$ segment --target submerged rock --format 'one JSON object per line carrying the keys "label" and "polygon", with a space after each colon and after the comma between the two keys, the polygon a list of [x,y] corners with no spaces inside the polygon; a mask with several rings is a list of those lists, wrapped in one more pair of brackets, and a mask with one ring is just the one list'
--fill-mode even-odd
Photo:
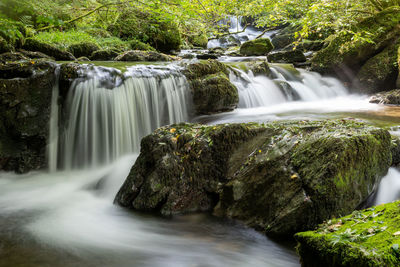
{"label": "submerged rock", "polygon": [[209,114],[232,110],[236,108],[239,101],[239,97],[237,89],[230,81],[228,76],[229,72],[225,65],[215,60],[210,60],[201,62],[188,65],[185,70],[184,73],[188,80],[192,92],[195,109],[197,114]]}
{"label": "submerged rock", "polygon": [[248,41],[242,44],[240,48],[240,54],[247,56],[264,56],[268,54],[274,48],[269,38],[260,38],[254,40]]}
{"label": "submerged rock", "polygon": [[75,60],[75,57],[70,53],[66,51],[63,51],[49,44],[43,43],[31,38],[27,38],[22,48],[29,51],[40,52],[52,57],[57,60],[67,60],[67,61],[71,60]]}
{"label": "submerged rock", "polygon": [[383,104],[396,105],[400,105],[400,89],[397,89],[386,92],[379,93],[377,94],[372,96],[369,101],[371,103]]}
{"label": "submerged rock", "polygon": [[346,217],[330,220],[319,226],[317,230],[295,234],[295,237],[299,244],[297,249],[301,257],[302,266],[318,267],[320,266],[333,267],[384,266],[400,266],[400,236],[398,223],[400,219],[400,201],[392,203],[378,206],[361,211],[356,211]]}
{"label": "submerged rock", "polygon": [[276,63],[292,63],[305,62],[306,58],[304,54],[299,50],[292,50],[290,51],[281,51],[268,54],[267,58],[269,62]]}
{"label": "submerged rock", "polygon": [[137,210],[160,212],[165,215],[179,213],[213,210],[215,215],[239,219],[252,227],[271,235],[287,236],[302,230],[310,229],[325,219],[351,212],[370,195],[376,184],[387,171],[391,163],[391,137],[387,131],[352,121],[301,121],[297,122],[277,122],[266,124],[230,124],[211,126],[191,124],[180,124],[161,128],[142,140],[141,152],[127,179],[116,197],[118,204]]}
{"label": "submerged rock", "polygon": [[175,59],[174,58],[165,54],[153,51],[152,51],[131,50],[123,53],[115,58],[116,61],[172,61]]}
{"label": "submerged rock", "polygon": [[48,142],[48,138],[52,90],[55,82],[55,73],[56,65],[53,63],[39,60],[5,64],[0,64],[0,170],[13,171],[21,173],[44,168],[46,167],[46,146]]}

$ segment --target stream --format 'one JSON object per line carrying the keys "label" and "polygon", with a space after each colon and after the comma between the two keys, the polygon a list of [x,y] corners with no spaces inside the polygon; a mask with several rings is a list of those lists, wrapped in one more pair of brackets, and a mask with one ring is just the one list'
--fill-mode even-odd
{"label": "stream", "polygon": [[[52,118],[49,149],[49,172],[33,172],[22,175],[0,172],[0,266],[179,266],[205,267],[212,266],[300,266],[299,259],[295,252],[294,243],[273,240],[235,221],[218,219],[208,214],[193,214],[168,218],[132,212],[112,204],[113,200],[138,155],[141,138],[160,126],[185,121],[213,124],[239,122],[268,122],[274,120],[299,119],[352,118],[365,120],[375,125],[388,128],[400,125],[400,108],[370,104],[367,96],[349,94],[348,89],[338,80],[303,70],[294,71],[278,64],[272,66],[273,78],[253,75],[251,71],[236,64],[234,59],[224,58],[237,70],[229,76],[239,91],[239,107],[232,112],[203,116],[193,116],[188,83],[177,65],[122,64],[118,63],[100,63],[87,69],[87,80],[73,82],[68,97],[68,119],[62,132],[58,132],[56,119]],[[392,167],[378,191],[375,203],[389,202],[400,197],[400,173]],[[57,101],[54,97],[52,108],[57,115]],[[58,95],[58,87],[53,93]]]}

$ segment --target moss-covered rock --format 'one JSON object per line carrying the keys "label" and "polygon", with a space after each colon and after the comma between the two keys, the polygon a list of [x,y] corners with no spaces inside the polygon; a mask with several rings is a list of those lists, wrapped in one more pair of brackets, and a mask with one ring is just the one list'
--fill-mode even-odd
{"label": "moss-covered rock", "polygon": [[41,52],[57,60],[75,60],[75,57],[70,53],[66,51],[63,51],[49,44],[43,43],[31,38],[28,38],[22,48],[29,51],[40,52]]}
{"label": "moss-covered rock", "polygon": [[175,59],[174,58],[168,55],[161,53],[153,51],[149,51],[131,50],[132,51],[128,51],[121,54],[114,59],[117,61],[172,61]]}
{"label": "moss-covered rock", "polygon": [[207,48],[208,41],[208,37],[207,36],[205,33],[200,33],[202,34],[194,35],[189,35],[188,38],[189,43],[195,47],[206,48]]}
{"label": "moss-covered rock", "polygon": [[400,88],[400,46],[398,49],[397,63],[398,69],[398,76],[396,84],[397,88]]}
{"label": "moss-covered rock", "polygon": [[0,54],[7,52],[11,52],[13,49],[4,38],[0,36]]}
{"label": "moss-covered rock", "polygon": [[313,267],[319,266],[334,267],[385,266],[400,266],[400,251],[399,247],[400,243],[399,225],[400,217],[400,201],[378,206],[361,211],[356,211],[345,217],[337,219],[333,219],[319,226],[317,230],[295,234],[298,244],[298,251],[301,257],[302,266]]}
{"label": "moss-covered rock", "polygon": [[161,128],[142,140],[141,152],[127,179],[116,197],[116,201],[124,206],[143,211],[154,211],[168,214],[214,210],[215,215],[239,219],[251,226],[268,234],[287,236],[304,229],[310,229],[325,219],[352,212],[373,190],[376,184],[387,171],[391,163],[391,137],[387,131],[353,121],[330,121],[275,122],[266,124],[228,124],[212,126],[181,124]]}
{"label": "moss-covered rock", "polygon": [[130,9],[126,9],[119,17],[115,24],[112,25],[107,29],[116,36],[126,40],[132,40],[130,39],[138,40],[145,43],[149,43],[153,47],[160,51],[167,53],[173,50],[179,50],[182,41],[180,32],[175,22],[171,21],[160,20],[156,15],[150,14],[137,9],[132,8]]}
{"label": "moss-covered rock", "polygon": [[294,63],[305,62],[306,58],[302,51],[296,49],[296,50],[285,51],[281,51],[268,54],[267,58],[269,62],[276,63]]}
{"label": "moss-covered rock", "polygon": [[247,56],[264,56],[268,54],[274,48],[269,38],[260,38],[254,40],[248,41],[242,44],[240,48],[240,54]]}
{"label": "moss-covered rock", "polygon": [[370,102],[373,103],[381,104],[396,105],[400,105],[400,89],[397,89],[393,90],[386,92],[379,93],[372,96],[371,95]]}
{"label": "moss-covered rock", "polygon": [[252,71],[254,75],[264,75],[271,78],[272,72],[267,61],[256,61],[254,62],[250,62],[249,65],[249,70],[251,70]]}
{"label": "moss-covered rock", "polygon": [[36,61],[31,60],[22,62],[5,64],[0,64],[0,170],[13,171],[21,173],[44,168],[46,167],[46,146],[48,142],[48,129],[50,114],[52,90],[55,82],[55,74],[56,64],[40,60]]}
{"label": "moss-covered rock", "polygon": [[151,51],[156,51],[152,46],[146,43],[140,42],[142,41],[135,40],[131,40],[129,43],[131,49],[134,50]]}
{"label": "moss-covered rock", "polygon": [[99,61],[108,61],[113,60],[120,54],[116,51],[112,50],[108,49],[110,50],[100,50],[93,52],[89,58],[90,60]]}
{"label": "moss-covered rock", "polygon": [[375,56],[369,59],[361,68],[357,75],[357,83],[362,87],[362,92],[367,93],[374,93],[385,90],[395,88],[397,78],[399,73],[397,63],[397,51],[400,46],[400,42],[394,44],[389,46],[381,52]]}
{"label": "moss-covered rock", "polygon": [[42,59],[53,60],[55,59],[43,53],[39,52],[28,51],[21,49],[19,49],[18,52],[27,57],[33,59]]}
{"label": "moss-covered rock", "polygon": [[294,35],[295,34],[290,33],[286,33],[288,34],[278,34],[271,39],[271,42],[275,49],[282,49],[290,45],[297,40],[296,39]]}
{"label": "moss-covered rock", "polygon": [[195,108],[197,114],[209,114],[233,110],[238,106],[239,98],[237,88],[231,83],[228,76],[229,74],[228,68],[222,63],[215,60],[210,60],[188,65],[184,72],[189,82],[193,97],[193,101]]}
{"label": "moss-covered rock", "polygon": [[354,32],[368,32],[372,33],[371,40],[374,43],[361,40],[354,40],[353,35],[346,32],[342,32],[336,35],[330,37],[326,40],[330,44],[325,48],[316,53],[312,59],[312,68],[317,71],[328,73],[332,73],[345,66],[357,71],[362,65],[362,64],[399,38],[400,14],[398,8],[392,7],[378,13],[365,19],[356,25],[351,30]]}
{"label": "moss-covered rock", "polygon": [[82,43],[73,44],[68,47],[68,51],[72,53],[76,58],[83,57],[87,57],[91,56],[94,52],[100,49],[100,47],[96,44],[89,42],[80,42]]}
{"label": "moss-covered rock", "polygon": [[12,52],[7,52],[5,53],[0,54],[0,63],[7,64],[5,63],[12,62],[25,61],[30,59],[21,53],[17,52],[16,53]]}

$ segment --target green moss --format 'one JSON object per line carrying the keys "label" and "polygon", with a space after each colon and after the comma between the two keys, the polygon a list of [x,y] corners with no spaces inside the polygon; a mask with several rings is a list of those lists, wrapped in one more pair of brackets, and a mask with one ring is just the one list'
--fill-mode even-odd
{"label": "green moss", "polygon": [[131,40],[129,41],[130,47],[133,50],[152,51],[155,51],[155,49],[151,46],[150,45],[137,40]]}
{"label": "green moss", "polygon": [[398,30],[397,28],[400,21],[400,13],[397,8],[389,8],[387,9],[367,18],[356,25],[351,30],[352,32],[359,33],[363,38],[354,38],[354,35],[347,32],[341,32],[337,35],[331,36],[326,40],[329,44],[327,47],[316,53],[312,60],[312,65],[313,69],[324,72],[328,72],[342,65],[346,65],[356,69],[370,57],[391,43],[398,38]]}
{"label": "green moss", "polygon": [[100,48],[97,44],[90,42],[80,42],[82,43],[73,44],[69,46],[67,50],[73,54],[76,58],[83,57],[90,57],[92,54],[94,52],[100,49]]}
{"label": "green moss", "polygon": [[363,92],[372,93],[394,89],[396,84],[396,80],[399,72],[397,62],[397,52],[400,46],[400,42],[398,42],[389,46],[384,50],[380,53],[368,60],[361,68],[358,74],[357,73],[357,78],[363,88]]}
{"label": "green moss", "polygon": [[204,33],[200,33],[202,34],[188,36],[188,40],[190,44],[191,44],[195,47],[207,48],[208,40],[208,38],[206,34]]}
{"label": "green moss", "polygon": [[240,48],[240,54],[248,56],[258,56],[267,55],[274,48],[269,38],[260,38],[254,40],[248,41],[242,44]]}
{"label": "green moss", "polygon": [[399,254],[400,236],[396,233],[399,231],[400,215],[399,201],[396,202],[377,206],[361,211],[356,211],[345,217],[337,219],[333,219],[319,226],[317,230],[307,232],[299,233],[295,236],[299,243],[298,250],[302,258],[302,262],[308,266],[342,266],[398,266],[400,263],[400,252]]}
{"label": "green moss", "polygon": [[187,66],[184,73],[188,79],[193,95],[193,100],[197,114],[207,114],[232,110],[237,106],[239,99],[237,88],[231,83],[228,76],[229,71],[226,65],[216,60],[209,60],[191,64]]}

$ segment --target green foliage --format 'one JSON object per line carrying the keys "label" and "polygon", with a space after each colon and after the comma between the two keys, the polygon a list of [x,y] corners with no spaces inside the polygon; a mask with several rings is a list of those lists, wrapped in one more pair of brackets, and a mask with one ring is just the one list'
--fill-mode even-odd
{"label": "green foliage", "polygon": [[21,24],[23,23],[13,21],[6,19],[1,19],[0,17],[0,36],[10,44],[13,45],[21,44],[23,41],[26,34],[25,27]]}

